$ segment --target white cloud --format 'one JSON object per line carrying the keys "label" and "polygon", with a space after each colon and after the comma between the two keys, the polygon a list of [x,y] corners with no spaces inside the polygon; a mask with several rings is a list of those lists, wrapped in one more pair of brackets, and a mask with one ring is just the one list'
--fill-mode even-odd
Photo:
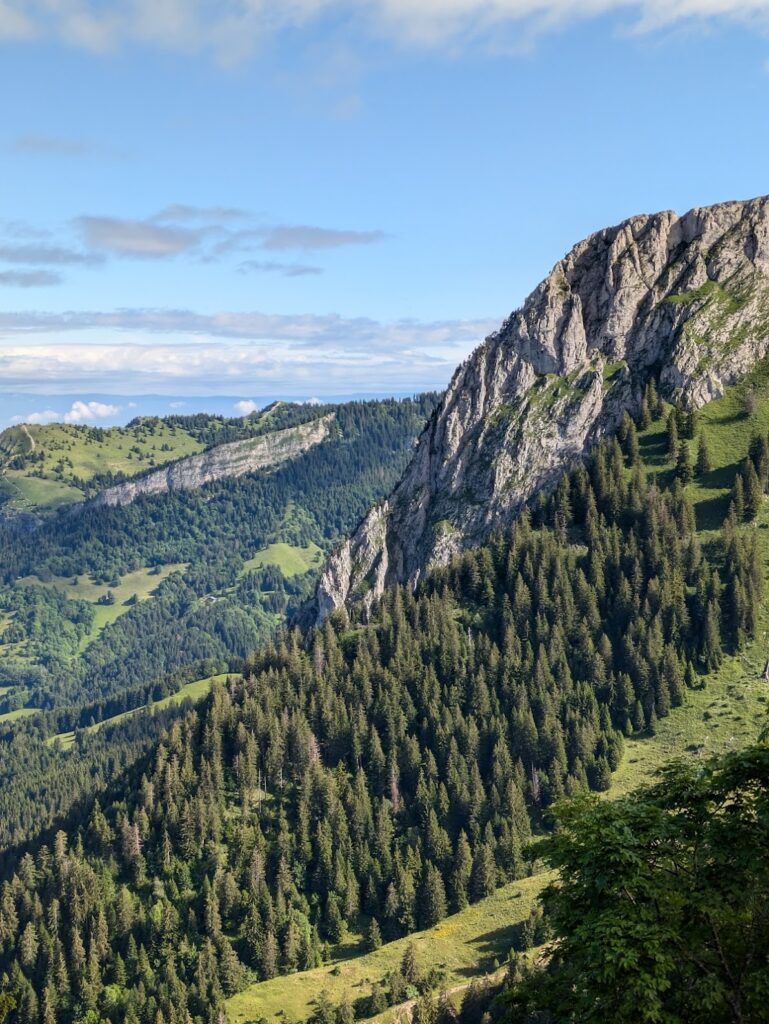
{"label": "white cloud", "polygon": [[11,418],[11,424],[16,424],[25,423],[35,425],[40,425],[49,423],[58,420],[61,415],[53,410],[48,409],[40,412],[33,412],[27,415],[18,415]]}
{"label": "white cloud", "polygon": [[257,403],[252,400],[242,400],[235,403],[233,408],[242,416],[246,416],[257,411],[259,407],[258,407]]}
{"label": "white cloud", "polygon": [[229,394],[246,391],[258,397],[271,397],[300,393],[320,395],[414,390],[445,386],[457,362],[473,347],[468,343],[458,350],[434,353],[415,348],[399,350],[385,344],[366,346],[277,344],[273,342],[253,343],[213,342],[206,343],[148,344],[47,344],[0,346],[0,378],[5,386],[18,391],[39,390],[43,384],[48,392],[71,393],[76,387],[113,394],[139,393],[148,394]]}
{"label": "white cloud", "polygon": [[41,425],[57,421],[69,424],[81,424],[87,422],[93,422],[98,419],[116,415],[120,410],[120,406],[94,401],[75,400],[72,404],[70,410],[63,414],[51,409],[46,409],[42,411],[35,411],[25,415],[18,415],[11,418],[11,424],[26,423],[36,425]]}
{"label": "white cloud", "polygon": [[130,43],[185,53],[211,52],[220,63],[231,64],[252,56],[269,37],[284,30],[301,30],[326,18],[344,16],[370,33],[385,34],[400,44],[414,46],[469,45],[481,38],[493,41],[501,26],[527,23],[540,30],[554,29],[566,23],[618,12],[643,32],[687,20],[733,19],[748,23],[767,22],[769,0],[555,0],[418,0],[289,0],[280,4],[267,0],[127,0],[120,4],[106,4],[99,0],[0,0],[0,39],[53,38],[68,45],[102,53]]}
{"label": "white cloud", "polygon": [[64,422],[70,424],[80,424],[115,415],[120,411],[119,406],[101,402],[76,400],[69,411],[63,417]]}
{"label": "white cloud", "polygon": [[142,259],[161,259],[194,249],[200,244],[200,237],[198,232],[175,226],[160,225],[146,221],[129,220],[109,217],[81,216],[77,222],[88,248],[122,257],[130,257]]}

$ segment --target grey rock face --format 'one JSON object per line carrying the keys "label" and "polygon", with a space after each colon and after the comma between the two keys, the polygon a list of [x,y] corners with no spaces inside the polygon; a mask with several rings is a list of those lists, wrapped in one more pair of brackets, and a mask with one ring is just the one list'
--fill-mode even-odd
{"label": "grey rock face", "polygon": [[175,490],[196,489],[207,483],[228,477],[238,477],[250,472],[275,466],[305,452],[327,438],[334,415],[332,413],[316,420],[261,436],[221,445],[199,454],[191,456],[147,474],[105,489],[92,500],[95,506],[127,505],[141,495],[154,494]]}
{"label": "grey rock face", "polygon": [[430,565],[444,562],[461,549],[481,542],[505,523],[540,489],[552,487],[568,464],[587,455],[600,438],[616,429],[625,411],[637,413],[648,377],[657,373],[664,396],[694,408],[719,395],[769,351],[769,197],[693,210],[681,217],[672,212],[638,216],[593,235],[576,245],[497,332],[489,337],[456,372],[442,402],[421,437],[411,463],[389,499],[371,511],[352,538],[332,556],[323,572],[310,613],[319,622],[333,609],[358,602],[368,607],[390,582],[417,581]]}

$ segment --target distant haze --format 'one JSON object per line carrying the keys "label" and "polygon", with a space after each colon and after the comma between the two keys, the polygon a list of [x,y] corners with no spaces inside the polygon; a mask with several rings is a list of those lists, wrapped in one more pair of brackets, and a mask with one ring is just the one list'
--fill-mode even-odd
{"label": "distant haze", "polygon": [[[157,395],[150,396],[90,394],[48,395],[15,393],[0,396],[0,430],[20,422],[37,424],[59,422],[105,427],[123,425],[138,416],[190,415],[201,412],[231,417],[246,415],[279,399],[284,401],[317,403],[321,400],[312,394],[253,398],[247,395],[213,396],[191,396]],[[384,393],[324,396],[322,402],[342,402],[358,399],[390,397],[407,397],[406,393],[391,395]]]}

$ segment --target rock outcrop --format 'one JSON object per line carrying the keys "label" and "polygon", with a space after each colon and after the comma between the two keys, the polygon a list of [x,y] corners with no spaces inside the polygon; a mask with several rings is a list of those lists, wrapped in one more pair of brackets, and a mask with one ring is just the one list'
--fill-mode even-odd
{"label": "rock outcrop", "polygon": [[638,216],[594,234],[574,247],[510,318],[457,370],[443,400],[420,439],[412,461],[391,497],[371,511],[352,538],[330,557],[308,616],[319,622],[336,607],[359,602],[368,607],[390,582],[417,581],[431,564],[442,563],[464,547],[476,544],[507,522],[537,491],[551,487],[569,464],[586,455],[600,438],[616,429],[625,411],[637,413],[648,377],[656,376],[665,397],[695,408],[718,396],[769,351],[769,197],[693,210],[681,217],[672,212]]}
{"label": "rock outcrop", "polygon": [[312,421],[256,437],[221,445],[204,452],[180,460],[167,466],[105,489],[92,500],[92,504],[98,506],[128,505],[141,495],[150,495],[169,491],[195,489],[213,481],[230,477],[237,477],[259,470],[273,467],[302,454],[328,437],[334,417],[332,413]]}

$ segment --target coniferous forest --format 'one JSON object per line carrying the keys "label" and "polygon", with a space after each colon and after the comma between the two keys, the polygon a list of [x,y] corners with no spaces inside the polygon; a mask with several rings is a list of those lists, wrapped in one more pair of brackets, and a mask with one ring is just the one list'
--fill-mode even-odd
{"label": "coniferous forest", "polygon": [[[13,517],[0,518],[0,825],[0,850],[32,837],[114,779],[157,737],[179,707],[133,719],[129,713],[169,697],[194,680],[242,668],[243,659],[278,628],[309,595],[324,552],[355,526],[370,505],[393,487],[438,396],[427,394],[412,399],[353,402],[338,406],[281,406],[269,413],[271,430],[334,413],[331,438],[275,470],[219,481],[196,490],[145,497],[126,507],[67,509],[48,515],[35,530]],[[151,600],[120,598],[120,616],[99,630],[93,627],[99,604],[71,598],[71,584],[84,577],[103,588],[105,601],[123,574],[145,568],[154,591]],[[164,421],[192,432],[201,442],[239,440],[265,428],[241,419],[230,421],[203,415]],[[272,564],[250,567],[250,557],[275,541],[300,548],[316,545],[316,566],[289,576]],[[73,756],[62,756],[52,738],[75,733]],[[19,709],[29,717],[4,718]]]}
{"label": "coniferous forest", "polygon": [[[416,591],[398,586],[386,592],[369,619],[337,612],[308,636],[287,628],[245,660],[241,672],[214,688],[206,703],[177,719],[116,786],[80,808],[79,816],[41,842],[7,852],[0,904],[0,986],[14,993],[17,1024],[157,1023],[219,1022],[223,1000],[249,982],[315,966],[350,931],[365,931],[373,945],[424,928],[535,869],[531,839],[550,827],[550,813],[560,800],[607,790],[628,736],[652,733],[709,671],[753,635],[764,583],[754,535],[743,527],[735,502],[705,557],[695,530],[694,511],[678,478],[664,488],[642,467],[633,423],[626,423],[620,437],[603,442],[590,462],[565,475],[552,494],[521,514],[510,529],[430,574]],[[521,996],[516,1010],[540,1021],[539,1009]],[[554,855],[566,866],[570,852],[559,846]]]}

